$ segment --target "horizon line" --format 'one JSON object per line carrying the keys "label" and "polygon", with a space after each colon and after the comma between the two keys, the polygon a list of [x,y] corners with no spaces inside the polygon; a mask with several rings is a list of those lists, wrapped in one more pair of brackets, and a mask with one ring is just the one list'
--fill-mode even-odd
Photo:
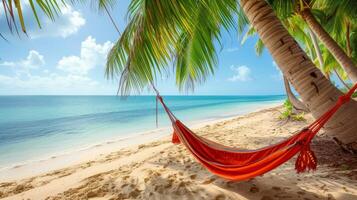
{"label": "horizon line", "polygon": [[[0,95],[0,97],[20,96],[110,96],[125,97],[136,96],[134,97],[147,96],[157,96],[153,94],[147,95],[126,95],[122,95],[98,94],[18,94],[20,95],[14,94],[15,95],[10,94],[8,95]],[[224,94],[220,95],[206,94],[192,94],[194,95],[189,94],[185,95],[187,94],[161,94],[161,96],[286,96],[286,94],[250,94],[234,95]]]}

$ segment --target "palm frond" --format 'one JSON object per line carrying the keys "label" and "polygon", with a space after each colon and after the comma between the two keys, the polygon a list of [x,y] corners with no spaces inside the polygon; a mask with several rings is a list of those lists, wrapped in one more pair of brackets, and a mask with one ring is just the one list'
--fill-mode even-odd
{"label": "palm frond", "polygon": [[281,20],[284,20],[288,18],[293,16],[296,8],[299,3],[299,1],[297,0],[268,0],[266,1],[270,4],[277,15]]}
{"label": "palm frond", "polygon": [[[60,15],[62,9],[70,4],[85,3],[90,0],[35,0],[37,1],[32,0],[28,0],[30,9],[34,16],[36,22],[39,28],[41,28],[41,21],[39,15],[38,9],[51,20],[54,21],[56,17]],[[24,19],[23,13],[23,9],[20,0],[2,0],[3,5],[3,9],[7,22],[8,28],[12,34],[14,29],[18,33],[17,23],[19,23],[23,33],[27,33],[25,21],[28,19]],[[116,0],[91,0],[90,2],[93,7],[100,11],[111,8],[115,5]]]}
{"label": "palm frond", "polygon": [[244,44],[247,40],[248,38],[253,36],[256,35],[257,35],[257,33],[253,26],[249,26],[248,30],[246,32],[241,40],[241,44]]}
{"label": "palm frond", "polygon": [[257,55],[260,56],[262,55],[263,51],[265,46],[262,40],[260,39],[259,38],[255,45],[255,50]]}
{"label": "palm frond", "polygon": [[240,6],[238,6],[237,11],[237,25],[238,35],[240,35],[244,32],[245,28],[249,25],[249,21],[243,10],[244,9]]}
{"label": "palm frond", "polygon": [[130,3],[128,15],[129,23],[125,29],[123,34],[111,51],[108,57],[106,72],[108,78],[120,77],[119,84],[119,91],[123,94],[127,94],[131,91],[140,92],[147,84],[156,80],[156,78],[169,73],[170,66],[173,65],[176,75],[176,82],[181,89],[192,89],[195,83],[203,82],[206,77],[214,72],[214,69],[217,64],[216,43],[220,44],[220,36],[221,28],[228,30],[235,26],[236,22],[236,0],[221,1],[193,0],[153,1],[134,0]]}

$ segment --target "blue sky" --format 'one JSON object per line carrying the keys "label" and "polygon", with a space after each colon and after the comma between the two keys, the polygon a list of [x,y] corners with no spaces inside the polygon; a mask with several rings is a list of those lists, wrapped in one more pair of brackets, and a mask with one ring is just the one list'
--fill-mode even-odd
{"label": "blue sky", "polygon": [[[0,41],[0,95],[116,95],[117,83],[110,80],[106,80],[104,76],[105,60],[106,55],[112,45],[118,38],[118,34],[105,14],[99,14],[88,6],[82,5],[76,5],[65,9],[62,15],[54,23],[43,17],[43,29],[38,28],[31,13],[26,7],[24,13],[31,21],[26,22],[30,37],[11,35],[6,29],[2,31],[10,42]],[[262,56],[256,56],[254,49],[255,39],[249,39],[242,47],[236,34],[223,34],[223,49],[219,49],[219,61],[214,76],[209,77],[205,83],[196,86],[194,95],[251,95],[284,94],[284,89],[280,72],[274,65],[270,54],[265,50]],[[125,16],[129,0],[121,0],[112,12],[121,30],[125,28]],[[176,95],[181,94],[177,89],[172,75],[158,82],[158,87],[162,94]],[[4,15],[0,14],[0,27],[7,27]],[[146,89],[144,94],[152,94]]]}

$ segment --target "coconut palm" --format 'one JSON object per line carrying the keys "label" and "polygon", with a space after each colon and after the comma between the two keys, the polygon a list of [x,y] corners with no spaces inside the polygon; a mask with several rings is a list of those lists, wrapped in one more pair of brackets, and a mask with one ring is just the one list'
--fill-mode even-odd
{"label": "coconut palm", "polygon": [[353,60],[349,57],[348,56],[338,44],[323,28],[317,21],[313,16],[311,12],[307,9],[306,10],[302,12],[304,18],[311,28],[316,34],[318,37],[326,46],[335,58],[345,70],[353,82],[357,82],[357,68],[353,62]]}
{"label": "coconut palm", "polygon": [[[320,116],[327,108],[333,104],[335,98],[341,94],[322,74],[314,65],[308,57],[291,36],[278,19],[269,5],[264,0],[241,0],[241,4],[252,25],[257,31],[262,41],[270,52],[283,73],[289,80],[300,95],[302,99],[311,111],[314,116]],[[357,114],[356,110],[357,106],[356,102],[350,102],[349,106],[355,111],[350,112],[345,106],[345,110],[341,110],[325,127],[329,133],[334,135],[345,144],[350,143],[348,146],[352,147],[352,141],[346,138],[347,134],[350,137],[357,138],[353,133],[357,130],[357,126],[353,124],[352,116]],[[336,124],[337,120],[344,124],[343,126]],[[342,133],[337,135],[337,132]]]}
{"label": "coconut palm", "polygon": [[[348,79],[346,72],[343,70],[335,59],[325,47],[320,45],[318,40],[316,36],[306,24],[300,15],[287,15],[284,13],[280,13],[281,9],[276,8],[279,17],[282,21],[284,25],[294,37],[301,45],[305,50],[312,60],[314,61],[315,65],[319,67],[326,77],[330,80],[330,75],[334,72],[337,76],[342,84],[348,89],[349,87],[345,80]],[[249,36],[257,35],[255,30],[250,26],[249,29],[244,36],[242,40],[243,44]],[[264,46],[259,38],[255,46],[256,48],[256,52],[259,56],[262,53]],[[290,94],[291,97],[294,94]]]}
{"label": "coconut palm", "polygon": [[[333,37],[340,47],[344,49],[348,57],[350,57],[355,63],[357,60],[357,54],[355,53],[357,49],[356,45],[352,41],[356,41],[357,23],[357,16],[356,11],[357,2],[355,1],[344,0],[336,2],[329,0],[324,1],[318,1],[314,3],[314,8],[318,7],[322,12],[318,13],[318,19],[321,23],[326,31]],[[341,71],[337,67],[336,72],[340,80],[347,76]],[[342,81],[348,89],[348,85],[342,80]],[[338,63],[334,63],[335,66]]]}
{"label": "coconut palm", "polygon": [[[293,9],[296,14],[300,15],[319,39],[322,42],[344,69],[353,82],[357,82],[357,68],[353,61],[323,27],[314,16],[315,8],[327,10],[333,10],[337,12],[341,13],[341,19],[354,19],[357,12],[357,2],[352,0],[340,0],[342,1],[323,0],[319,1],[319,0],[312,1],[308,0],[282,1],[284,0],[270,0],[272,3],[287,11],[289,14],[289,9]],[[345,22],[341,20],[337,20],[338,25]],[[354,20],[349,20],[347,21],[351,22]]]}
{"label": "coconut palm", "polygon": [[[172,65],[176,75],[176,82],[179,88],[192,88],[194,84],[204,81],[208,75],[213,74],[217,61],[216,49],[220,48],[220,36],[222,28],[229,31],[242,28],[237,26],[235,20],[239,14],[239,9],[243,9],[251,24],[258,33],[262,42],[270,52],[285,76],[292,84],[314,116],[318,117],[334,104],[342,93],[335,87],[329,81],[313,63],[281,23],[265,0],[240,0],[241,7],[237,7],[237,2],[233,0],[223,1],[193,0],[154,1],[132,0],[129,10],[129,22],[121,37],[116,43],[108,56],[106,74],[110,77],[120,77],[119,87],[121,92],[126,93],[130,91],[140,91],[157,78],[170,72]],[[326,130],[349,148],[354,150],[357,139],[355,133],[357,126],[353,121],[357,116],[357,103],[353,101],[341,109],[326,126]]]}
{"label": "coconut palm", "polygon": [[357,27],[357,2],[353,0],[343,0],[339,1],[325,0],[324,1],[320,0],[315,2],[312,6],[313,8],[317,8],[322,11],[316,14],[320,16],[318,19],[321,23],[324,28],[338,43],[346,52],[347,56],[351,57],[352,53],[351,37],[354,36],[353,32],[355,32]]}
{"label": "coconut palm", "polygon": [[[336,8],[336,4],[329,4],[329,6],[325,5],[327,1],[316,1],[314,5],[315,9],[316,8],[322,9],[322,12],[318,10],[314,11],[318,13],[318,20],[322,22],[327,30],[335,40],[342,48],[346,49],[347,56],[353,59],[351,53],[350,38],[349,28],[352,26],[350,22],[350,16],[345,13],[343,13],[341,8]],[[349,78],[346,73],[340,66],[338,62],[325,47],[318,45],[319,42],[314,32],[308,27],[309,34],[314,46],[315,52],[316,55],[320,64],[325,66],[324,69],[330,72],[332,71],[336,74],[340,81],[347,88],[349,88],[348,84],[344,81]],[[329,13],[325,10],[329,9]]]}

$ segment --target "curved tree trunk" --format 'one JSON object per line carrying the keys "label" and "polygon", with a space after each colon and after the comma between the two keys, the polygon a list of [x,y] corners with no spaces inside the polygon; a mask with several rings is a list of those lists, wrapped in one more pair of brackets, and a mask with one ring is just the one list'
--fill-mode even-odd
{"label": "curved tree trunk", "polygon": [[[310,59],[294,39],[288,32],[276,16],[272,9],[265,0],[240,0],[243,9],[251,24],[257,31],[261,39],[284,74],[300,95],[303,101],[312,113],[315,118],[319,117],[334,105],[342,93],[328,81],[318,68],[316,68]],[[341,108],[330,120],[325,126],[325,129],[329,135],[335,137],[344,144],[346,148],[357,150],[357,102],[352,100]]]}
{"label": "curved tree trunk", "polygon": [[301,12],[301,15],[308,25],[320,40],[326,47],[340,64],[353,82],[353,83],[357,83],[357,68],[355,64],[353,62],[343,50],[337,43],[324,29],[317,21],[309,9],[305,9],[305,10]]}
{"label": "curved tree trunk", "polygon": [[[312,40],[315,51],[316,54],[320,65],[320,68],[323,68],[324,63],[321,52],[320,48],[318,44],[318,41],[315,34],[314,34],[310,28],[308,28],[308,29],[310,36],[311,40]],[[337,71],[335,70],[337,69],[333,69],[338,78],[343,85],[348,89],[350,89],[350,88],[346,83],[341,77]],[[325,75],[330,81],[330,78],[326,72]]]}
{"label": "curved tree trunk", "polygon": [[[318,41],[315,34],[314,34],[310,28],[308,28],[308,31],[312,42],[314,47],[315,52],[319,62],[320,68],[323,72],[324,65],[324,62],[322,56],[320,48],[318,44]],[[324,71],[324,74],[329,81],[330,79],[330,77],[327,72],[326,74]]]}
{"label": "curved tree trunk", "polygon": [[295,110],[299,112],[309,112],[308,108],[295,96],[290,87],[290,85],[288,80],[285,76],[283,77],[284,81],[284,85],[286,92],[288,98]]}

